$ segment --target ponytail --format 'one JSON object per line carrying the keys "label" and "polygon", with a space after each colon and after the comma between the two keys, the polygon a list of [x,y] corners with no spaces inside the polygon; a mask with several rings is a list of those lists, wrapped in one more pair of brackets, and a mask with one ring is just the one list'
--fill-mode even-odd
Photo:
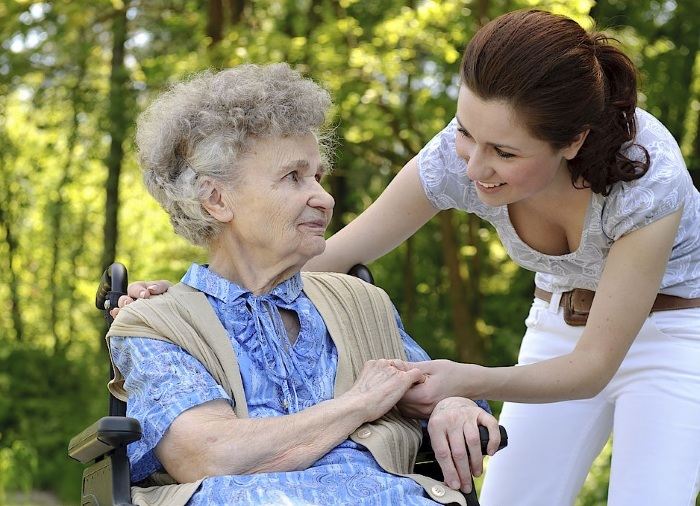
{"label": "ponytail", "polygon": [[620,149],[631,145],[636,136],[637,70],[631,60],[618,48],[611,43],[618,41],[600,33],[593,33],[590,37],[595,57],[602,72],[605,94],[604,107],[598,121],[591,125],[589,134],[577,156],[569,162],[569,167],[574,183],[581,177],[594,192],[608,195],[612,184],[618,181],[629,181],[637,179],[647,172],[650,162],[648,153],[642,145],[636,145],[642,153],[642,160],[631,159]]}

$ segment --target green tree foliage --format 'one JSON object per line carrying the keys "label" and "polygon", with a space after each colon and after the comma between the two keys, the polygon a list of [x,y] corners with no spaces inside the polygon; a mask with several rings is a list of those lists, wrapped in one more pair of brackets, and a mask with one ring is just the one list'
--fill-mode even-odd
{"label": "green tree foliage", "polygon": [[675,2],[659,2],[652,0],[608,0],[599,2],[592,10],[591,15],[595,17],[600,27],[617,34],[618,39],[625,44],[641,71],[641,82],[640,105],[660,119],[668,128],[681,145],[690,171],[697,187],[700,180],[700,143],[698,133],[698,124],[700,116],[700,89],[698,85],[700,72],[700,38],[697,33],[700,22],[700,11],[693,2],[682,0]]}
{"label": "green tree foliage", "polygon": [[[77,502],[80,466],[69,461],[64,451],[69,438],[106,411],[106,352],[101,340],[104,322],[92,303],[100,273],[114,258],[126,264],[133,279],[179,279],[191,261],[205,261],[204,252],[174,235],[166,217],[142,187],[132,142],[134,117],[155,92],[195,71],[241,64],[287,61],[329,88],[336,104],[332,121],[338,141],[334,172],[328,183],[337,203],[332,230],[341,229],[377,197],[404,163],[454,115],[459,82],[459,58],[470,37],[483,22],[509,10],[534,5],[613,29],[643,70],[642,104],[665,121],[682,144],[686,158],[697,174],[700,168],[698,50],[698,11],[683,2],[580,1],[480,0],[421,1],[375,0],[78,0],[59,2],[7,1],[0,3],[0,307],[0,435],[0,492],[7,487],[52,489],[72,503]],[[400,248],[371,265],[377,279],[397,303],[408,331],[434,356],[496,364],[514,363],[532,290],[532,275],[517,268],[507,257],[492,229],[475,217],[447,211],[440,214]],[[593,504],[603,494],[607,465],[603,459],[601,471],[591,474],[581,505]]]}

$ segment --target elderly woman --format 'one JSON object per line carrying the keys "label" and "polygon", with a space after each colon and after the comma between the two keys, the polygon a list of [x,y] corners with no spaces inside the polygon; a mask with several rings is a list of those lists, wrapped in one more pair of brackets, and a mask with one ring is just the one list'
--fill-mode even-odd
{"label": "elderly woman", "polygon": [[[386,293],[353,277],[336,274],[299,274],[302,265],[325,250],[324,234],[335,202],[320,184],[329,162],[319,148],[319,132],[331,103],[327,92],[281,63],[263,67],[247,65],[217,73],[206,72],[170,88],[139,118],[136,136],[145,185],[170,216],[175,231],[210,252],[209,265],[192,265],[180,283],[158,298],[137,301],[121,310],[107,337],[117,376],[110,386],[114,394],[128,402],[128,414],[142,422],[143,438],[129,446],[132,476],[135,504],[423,504],[463,502],[461,494],[425,477],[410,475],[421,436],[420,422],[401,416],[395,405],[411,386],[426,379],[417,369],[403,370],[402,361],[426,360],[426,355],[405,332]],[[489,450],[498,447],[497,421],[469,399],[449,398],[438,404],[428,426],[452,424],[463,427],[464,440],[453,441],[451,465],[444,469],[447,482],[454,487],[470,488],[469,468],[480,474],[482,457],[477,445],[465,442],[478,440],[477,424],[486,425],[492,435]]]}

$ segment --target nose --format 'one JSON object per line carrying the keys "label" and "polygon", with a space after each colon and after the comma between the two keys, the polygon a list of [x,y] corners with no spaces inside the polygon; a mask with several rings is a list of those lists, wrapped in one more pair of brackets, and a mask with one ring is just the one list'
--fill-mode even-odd
{"label": "nose", "polygon": [[324,212],[324,214],[331,214],[335,205],[335,201],[331,194],[327,192],[320,182],[315,182],[316,187],[309,200],[309,206],[313,207]]}
{"label": "nose", "polygon": [[467,164],[467,175],[472,181],[485,180],[493,174],[493,170],[489,168],[482,153],[481,154],[480,149],[475,147],[469,150],[468,156],[464,157],[465,161]]}

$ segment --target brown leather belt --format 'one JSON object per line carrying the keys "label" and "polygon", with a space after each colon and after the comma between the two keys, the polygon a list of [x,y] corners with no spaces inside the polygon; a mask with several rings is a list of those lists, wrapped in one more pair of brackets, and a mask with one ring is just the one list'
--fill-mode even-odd
{"label": "brown leather belt", "polygon": [[[564,319],[566,323],[572,326],[583,326],[586,324],[588,315],[595,295],[594,291],[578,288],[561,294],[560,305],[564,310]],[[651,309],[651,312],[692,308],[696,308],[700,307],[700,298],[689,299],[680,297],[662,294],[658,294]],[[553,294],[536,286],[534,296],[547,302],[551,301]]]}

